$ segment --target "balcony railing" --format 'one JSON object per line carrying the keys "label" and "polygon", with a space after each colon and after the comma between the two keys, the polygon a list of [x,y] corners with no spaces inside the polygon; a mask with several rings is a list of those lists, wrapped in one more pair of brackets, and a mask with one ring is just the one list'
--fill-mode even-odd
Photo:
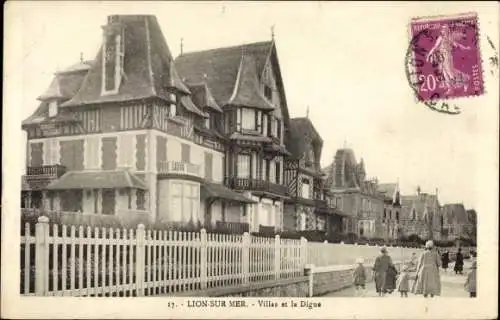
{"label": "balcony railing", "polygon": [[249,231],[249,223],[229,222],[217,221],[216,223],[216,227],[217,231],[227,232],[233,234],[242,234]]}
{"label": "balcony railing", "polygon": [[179,174],[190,175],[200,177],[200,166],[190,163],[182,161],[165,161],[160,163],[159,174]]}
{"label": "balcony railing", "polygon": [[225,185],[230,188],[237,190],[262,191],[280,195],[287,195],[287,186],[282,185],[270,182],[265,180],[259,179],[246,178],[232,177],[225,177]]}
{"label": "balcony railing", "polygon": [[32,166],[28,166],[26,172],[26,177],[29,178],[35,178],[33,177],[42,178],[58,178],[63,175],[66,171],[66,167],[58,164],[54,165]]}

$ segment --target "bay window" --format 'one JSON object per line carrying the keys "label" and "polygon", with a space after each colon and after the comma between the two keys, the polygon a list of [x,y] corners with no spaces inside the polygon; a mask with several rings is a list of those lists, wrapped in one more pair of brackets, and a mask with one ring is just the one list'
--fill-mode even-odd
{"label": "bay window", "polygon": [[172,184],[172,206],[171,208],[172,220],[181,222],[186,223],[190,221],[195,222],[199,222],[199,186],[195,184],[183,182],[176,182]]}
{"label": "bay window", "polygon": [[241,108],[241,128],[245,130],[256,130],[257,126],[257,122],[255,110],[247,108]]}
{"label": "bay window", "polygon": [[310,197],[310,187],[309,180],[305,179],[303,179],[302,182],[301,190],[302,198],[309,199]]}
{"label": "bay window", "polygon": [[251,174],[251,156],[248,154],[239,154],[237,158],[237,176],[240,178],[250,178]]}

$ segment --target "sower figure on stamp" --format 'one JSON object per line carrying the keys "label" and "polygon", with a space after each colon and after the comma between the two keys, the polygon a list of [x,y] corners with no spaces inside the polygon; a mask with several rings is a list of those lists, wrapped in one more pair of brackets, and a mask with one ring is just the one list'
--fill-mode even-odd
{"label": "sower figure on stamp", "polygon": [[440,35],[437,39],[434,45],[427,54],[426,61],[437,64],[440,72],[444,78],[444,84],[447,89],[446,94],[451,94],[453,87],[463,87],[464,92],[466,92],[468,88],[469,75],[455,68],[454,65],[452,52],[453,48],[459,48],[463,50],[470,50],[470,47],[463,45],[455,41],[462,35],[458,32],[451,32],[448,25],[441,26]]}
{"label": "sower figure on stamp", "polygon": [[426,297],[433,297],[436,295],[440,295],[441,291],[441,284],[439,272],[440,264],[440,258],[438,253],[434,249],[434,245],[432,240],[428,240],[425,245],[425,251],[420,255],[417,268],[417,278],[414,284],[413,293],[418,294],[422,294]]}

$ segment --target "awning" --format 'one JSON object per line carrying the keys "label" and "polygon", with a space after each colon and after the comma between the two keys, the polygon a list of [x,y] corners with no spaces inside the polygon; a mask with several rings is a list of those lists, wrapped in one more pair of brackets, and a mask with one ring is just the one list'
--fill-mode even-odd
{"label": "awning", "polygon": [[206,192],[209,198],[216,198],[228,200],[237,202],[250,203],[255,203],[257,202],[247,197],[242,194],[232,190],[220,184],[206,182],[201,186],[202,190]]}
{"label": "awning", "polygon": [[115,170],[111,171],[70,171],[66,173],[57,180],[54,181],[47,186],[47,189],[52,190],[85,189],[126,188],[132,188],[146,190],[147,188],[144,181],[128,171],[124,170]]}

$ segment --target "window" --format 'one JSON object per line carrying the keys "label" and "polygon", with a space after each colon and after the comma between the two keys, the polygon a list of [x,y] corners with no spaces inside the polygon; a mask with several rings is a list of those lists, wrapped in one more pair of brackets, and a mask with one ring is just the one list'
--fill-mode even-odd
{"label": "window", "polygon": [[55,101],[50,101],[49,106],[49,117],[53,117],[57,115],[58,110],[58,106],[57,101],[53,100]]}
{"label": "window", "polygon": [[190,162],[190,145],[186,144],[182,143],[184,144],[181,144],[181,160],[184,162]]}
{"label": "window", "polygon": [[270,180],[271,164],[270,160],[266,159],[265,162],[265,180],[268,181]]}
{"label": "window", "polygon": [[136,198],[137,196],[136,202],[137,210],[145,210],[145,201],[146,203],[145,191],[143,190],[138,189],[136,192]]}
{"label": "window", "polygon": [[413,209],[412,214],[412,220],[415,220],[416,218],[416,214],[415,209]]}
{"label": "window", "polygon": [[386,209],[384,208],[383,218],[383,222],[385,222],[386,218]]}
{"label": "window", "polygon": [[277,120],[277,136],[280,140],[281,138],[281,130],[282,132],[281,124],[281,120]]}
{"label": "window", "polygon": [[389,220],[392,220],[392,212],[393,211],[389,210]]}
{"label": "window", "polygon": [[206,128],[210,128],[211,120],[211,119],[212,118],[209,117],[205,118],[205,126]]}
{"label": "window", "polygon": [[399,222],[399,213],[400,212],[396,211],[396,221]]}
{"label": "window", "polygon": [[306,216],[304,212],[301,212],[299,216],[299,230],[302,231],[306,230]]}
{"label": "window", "polygon": [[126,190],[128,202],[128,208],[129,210],[132,209],[132,197],[131,190],[132,189],[128,188]]}
{"label": "window", "polygon": [[251,170],[250,164],[251,160],[251,156],[246,154],[239,154],[237,160],[237,176],[240,178],[250,178],[250,174]]}
{"label": "window", "polygon": [[256,129],[258,132],[262,132],[262,113],[261,111],[257,111],[255,112],[256,122]]}
{"label": "window", "polygon": [[272,102],[272,91],[271,87],[267,86],[269,85],[264,85],[264,95],[268,101]]}
{"label": "window", "polygon": [[277,161],[276,160],[275,167],[276,165],[275,172],[275,181],[277,184],[281,184],[281,178],[280,180],[281,174],[281,163]]}
{"label": "window", "polygon": [[213,154],[209,153],[210,152],[205,152],[204,166],[205,168],[205,179],[209,180],[213,180]]}
{"label": "window", "polygon": [[98,189],[93,189],[94,201],[94,213],[98,213],[98,202],[99,198]]}
{"label": "window", "polygon": [[240,108],[242,114],[241,117],[241,125],[242,129],[249,130],[256,130],[256,126],[257,122],[256,119],[255,110],[247,108]]}
{"label": "window", "polygon": [[307,179],[303,179],[302,182],[302,198],[309,199],[310,197],[310,188],[309,181]]}

